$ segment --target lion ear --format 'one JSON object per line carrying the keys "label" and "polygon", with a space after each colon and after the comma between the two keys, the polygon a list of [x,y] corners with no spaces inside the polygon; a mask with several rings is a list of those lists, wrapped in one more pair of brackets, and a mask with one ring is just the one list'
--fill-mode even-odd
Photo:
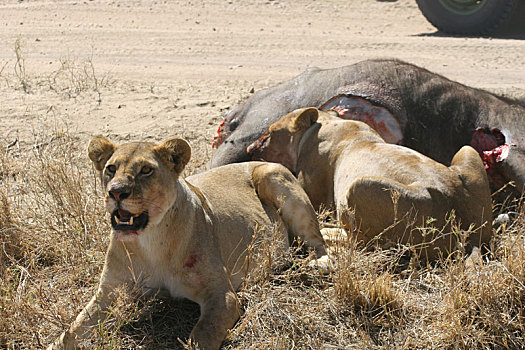
{"label": "lion ear", "polygon": [[166,141],[155,147],[154,149],[165,162],[174,170],[179,174],[180,174],[190,159],[191,155],[191,148],[188,142],[183,139],[178,138],[174,138]]}
{"label": "lion ear", "polygon": [[296,132],[303,131],[309,128],[317,121],[319,112],[317,108],[310,107],[312,108],[306,108],[298,111],[297,115],[293,121],[293,131]]}
{"label": "lion ear", "polygon": [[112,155],[116,149],[116,145],[110,141],[103,137],[99,135],[94,137],[90,142],[88,146],[88,155],[90,159],[94,164],[95,168],[99,171],[103,169],[106,163]]}

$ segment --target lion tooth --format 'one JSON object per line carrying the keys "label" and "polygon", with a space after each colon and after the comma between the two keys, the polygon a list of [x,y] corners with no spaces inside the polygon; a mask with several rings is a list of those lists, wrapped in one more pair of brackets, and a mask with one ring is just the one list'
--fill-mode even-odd
{"label": "lion tooth", "polygon": [[133,225],[133,221],[134,217],[132,215],[129,220],[129,225]]}
{"label": "lion tooth", "polygon": [[121,224],[119,223],[121,222],[117,216],[115,216],[115,220],[117,224]]}

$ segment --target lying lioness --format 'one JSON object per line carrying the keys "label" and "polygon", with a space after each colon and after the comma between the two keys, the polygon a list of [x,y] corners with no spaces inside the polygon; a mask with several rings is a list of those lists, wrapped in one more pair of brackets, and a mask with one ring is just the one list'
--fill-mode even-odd
{"label": "lying lioness", "polygon": [[[455,220],[466,230],[473,223],[468,241],[470,246],[477,246],[488,241],[492,235],[491,220],[491,202],[489,186],[484,167],[477,152],[469,146],[461,147],[448,168],[406,147],[386,143],[374,130],[364,123],[340,119],[330,112],[321,112],[314,108],[294,110],[274,123],[261,138],[248,147],[247,151],[256,159],[282,163],[295,174],[316,208],[322,205],[336,208],[339,217],[347,229],[353,224],[360,228],[359,239],[368,242],[374,239],[384,243],[408,242],[425,248],[421,252],[432,260],[441,252],[445,253],[453,249],[457,238],[450,234],[446,224],[452,222],[450,214],[455,211]],[[439,229],[445,227],[443,232],[420,229],[425,223]],[[433,231],[434,236],[427,234]]]}
{"label": "lying lioness", "polygon": [[112,236],[96,294],[68,329],[49,348],[74,349],[104,317],[117,287],[138,281],[148,290],[166,289],[173,297],[187,298],[199,304],[201,312],[200,318],[191,333],[191,338],[201,349],[218,349],[228,331],[240,316],[235,292],[249,269],[245,259],[255,231],[279,226],[283,245],[288,243],[287,231],[317,251],[318,256],[324,254],[323,240],[320,234],[315,213],[307,196],[291,173],[282,165],[257,162],[229,165],[183,179],[179,177],[190,158],[191,150],[187,142],[181,139],[171,139],[159,145],[148,143],[130,143],[117,146],[102,137],[95,137],[89,144],[89,157],[100,172],[106,192],[105,197],[106,209],[111,216]]}

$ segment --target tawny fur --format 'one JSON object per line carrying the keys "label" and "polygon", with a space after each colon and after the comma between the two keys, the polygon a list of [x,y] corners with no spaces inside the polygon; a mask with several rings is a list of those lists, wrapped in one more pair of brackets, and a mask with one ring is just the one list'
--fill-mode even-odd
{"label": "tawny fur", "polygon": [[[321,206],[336,208],[339,217],[347,229],[354,225],[359,229],[358,239],[365,242],[377,241],[383,246],[400,243],[409,243],[421,246],[421,255],[434,259],[455,249],[458,238],[451,233],[450,213],[455,213],[455,223],[469,234],[467,241],[469,249],[489,241],[492,234],[491,219],[492,215],[490,192],[487,176],[478,153],[469,146],[462,147],[454,157],[449,168],[415,151],[402,146],[388,144],[371,128],[362,122],[345,120],[335,117],[331,112],[321,112],[314,108],[305,108],[289,113],[273,124],[263,136],[248,148],[248,152],[265,160],[284,164],[297,176],[316,209]],[[429,224],[437,229],[434,236],[426,234],[430,231],[419,228]],[[473,230],[469,231],[471,223]]]}
{"label": "tawny fur", "polygon": [[300,237],[306,244],[314,248],[319,256],[325,253],[315,213],[306,195],[293,175],[282,165],[253,162],[226,166],[184,179],[179,177],[190,157],[191,151],[187,142],[181,139],[171,139],[157,146],[150,143],[130,143],[118,146],[101,137],[94,137],[88,148],[89,156],[101,174],[106,193],[106,209],[110,214],[119,209],[135,214],[149,213],[148,225],[137,231],[113,229],[97,293],[68,329],[48,349],[74,349],[107,315],[107,309],[114,297],[115,288],[139,282],[140,286],[148,290],[165,289],[174,297],[187,298],[200,304],[201,316],[191,333],[191,339],[202,349],[218,349],[227,333],[240,316],[236,292],[249,269],[245,259],[255,231],[262,229],[270,230],[277,225],[281,227],[280,236],[283,246],[288,244],[288,233]]}

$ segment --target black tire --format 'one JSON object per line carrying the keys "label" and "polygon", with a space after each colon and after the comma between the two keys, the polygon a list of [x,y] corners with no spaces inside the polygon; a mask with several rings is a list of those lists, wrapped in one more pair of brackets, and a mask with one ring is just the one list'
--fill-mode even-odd
{"label": "black tire", "polygon": [[468,2],[464,0],[416,0],[418,7],[429,22],[434,26],[441,31],[452,34],[473,35],[483,35],[490,34],[508,18],[514,8],[520,0],[481,0]]}

